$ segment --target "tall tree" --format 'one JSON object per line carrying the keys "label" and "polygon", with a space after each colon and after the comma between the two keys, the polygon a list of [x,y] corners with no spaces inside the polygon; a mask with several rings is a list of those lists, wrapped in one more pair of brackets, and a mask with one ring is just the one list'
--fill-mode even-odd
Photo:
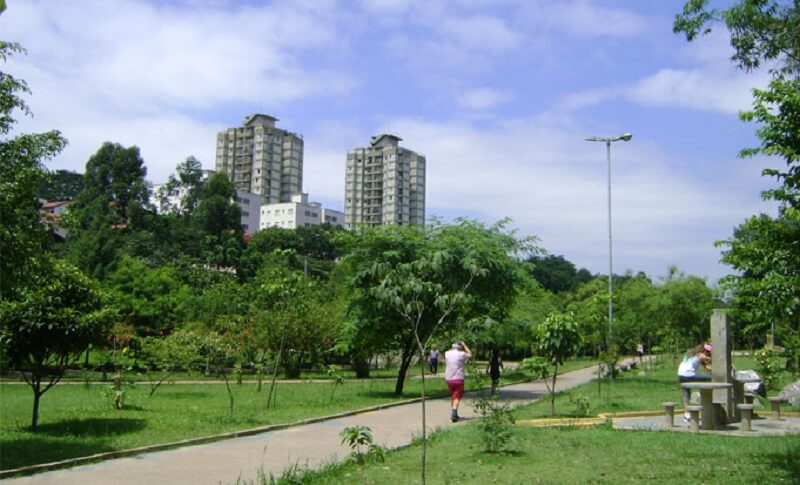
{"label": "tall tree", "polygon": [[518,262],[508,255],[530,248],[532,240],[519,240],[505,232],[502,222],[489,228],[475,221],[460,220],[454,225],[431,224],[422,229],[415,226],[390,226],[367,230],[354,240],[354,246],[345,259],[352,268],[353,305],[355,321],[354,338],[374,347],[399,351],[401,359],[395,391],[402,394],[406,373],[413,357],[428,344],[435,332],[467,328],[458,324],[482,318],[504,321],[510,311],[516,290]]}
{"label": "tall tree", "polygon": [[[58,131],[35,134],[25,134],[11,135],[15,119],[15,111],[30,115],[28,107],[21,96],[30,92],[25,82],[0,70],[0,270],[0,296],[7,297],[23,284],[31,273],[29,268],[32,258],[44,250],[46,234],[40,220],[37,193],[38,187],[48,178],[42,162],[55,156],[63,149],[67,142]],[[0,59],[5,63],[10,55],[25,52],[19,44],[0,41]]]}
{"label": "tall tree", "polygon": [[203,237],[202,245],[205,260],[209,264],[215,266],[234,267],[239,262],[243,245],[242,241],[243,231],[241,225],[241,210],[235,202],[236,196],[235,187],[225,173],[216,173],[209,178],[194,215],[197,226]]}
{"label": "tall tree", "polygon": [[774,323],[778,332],[784,334],[796,358],[800,352],[800,320],[797,309],[800,305],[800,259],[797,248],[800,241],[798,226],[800,206],[800,2],[780,0],[739,0],[722,8],[709,8],[709,0],[691,0],[685,3],[683,12],[677,15],[674,26],[676,32],[684,32],[690,41],[710,31],[712,26],[721,20],[729,31],[734,52],[732,60],[741,69],[749,71],[767,66],[773,78],[766,89],[754,89],[753,110],[739,114],[744,121],[759,123],[756,132],[761,146],[742,149],[740,156],[749,157],[759,154],[784,159],[786,169],[765,169],[763,175],[777,178],[781,186],[763,193],[763,197],[779,202],[778,217],[763,215],[751,217],[737,229],[732,237],[717,244],[724,248],[723,260],[740,273],[726,277],[724,284],[734,291],[733,308],[751,319],[749,329],[765,328]]}
{"label": "tall tree", "polygon": [[118,144],[107,142],[87,161],[84,177],[85,186],[68,212],[67,223],[71,236],[68,241],[67,252],[69,259],[81,269],[99,278],[104,278],[125,247],[142,240],[133,237],[135,232],[145,228],[147,219],[152,213],[148,200],[149,194],[145,179],[146,171],[137,146],[126,148]]}

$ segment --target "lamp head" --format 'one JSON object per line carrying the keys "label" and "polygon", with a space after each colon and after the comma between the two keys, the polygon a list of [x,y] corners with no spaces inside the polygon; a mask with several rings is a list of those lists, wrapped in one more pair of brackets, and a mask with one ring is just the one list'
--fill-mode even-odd
{"label": "lamp head", "polygon": [[624,133],[624,134],[619,136],[618,138],[623,141],[630,141],[632,138],[632,134],[630,133]]}

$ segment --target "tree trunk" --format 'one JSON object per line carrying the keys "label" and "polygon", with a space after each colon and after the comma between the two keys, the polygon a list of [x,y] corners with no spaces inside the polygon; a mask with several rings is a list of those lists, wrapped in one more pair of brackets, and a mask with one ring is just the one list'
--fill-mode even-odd
{"label": "tree trunk", "polygon": [[422,453],[421,476],[421,483],[424,485],[426,482],[426,469],[427,447],[427,435],[426,412],[425,377],[425,360],[424,349],[420,349],[421,386],[422,422]]}
{"label": "tree trunk", "polygon": [[555,417],[555,402],[554,404],[555,398],[556,389],[557,371],[557,366],[554,366],[552,382],[551,395],[551,415]]}
{"label": "tree trunk", "polygon": [[39,414],[39,406],[41,394],[40,391],[40,381],[36,380],[33,386],[34,397],[31,428],[34,433],[37,429]]}
{"label": "tree trunk", "polygon": [[361,357],[353,356],[351,360],[352,367],[355,372],[357,378],[369,378],[370,372],[369,359]]}
{"label": "tree trunk", "polygon": [[411,346],[407,346],[402,349],[401,361],[395,388],[395,395],[402,395],[406,376],[415,352]]}

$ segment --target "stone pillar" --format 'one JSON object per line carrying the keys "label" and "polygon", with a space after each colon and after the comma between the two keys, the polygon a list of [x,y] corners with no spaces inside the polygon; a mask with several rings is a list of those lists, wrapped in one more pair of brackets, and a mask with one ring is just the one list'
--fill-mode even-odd
{"label": "stone pillar", "polygon": [[[727,315],[723,309],[714,309],[711,319],[710,332],[711,330],[711,343],[713,347],[712,356],[712,378],[714,382],[732,383],[732,370],[731,347],[730,336]],[[735,405],[731,388],[715,390],[713,401],[721,404],[728,418],[733,417],[736,413]]]}

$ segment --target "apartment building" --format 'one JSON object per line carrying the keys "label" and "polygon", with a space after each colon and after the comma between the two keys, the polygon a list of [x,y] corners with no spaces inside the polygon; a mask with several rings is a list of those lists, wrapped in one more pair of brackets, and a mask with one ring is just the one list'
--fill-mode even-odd
{"label": "apartment building", "polygon": [[345,228],[352,229],[360,226],[397,225],[424,225],[425,217],[425,176],[426,160],[424,156],[398,145],[402,138],[389,134],[381,134],[372,138],[369,146],[350,150],[347,154],[345,193]]}
{"label": "apartment building", "polygon": [[291,202],[272,204],[265,204],[261,206],[260,223],[260,228],[276,227],[289,228],[306,227],[325,223],[342,227],[344,223],[344,216],[342,212],[324,208],[318,202],[309,202],[307,194],[300,193],[292,196]]}
{"label": "apartment building", "polygon": [[293,194],[302,192],[304,142],[301,136],[276,127],[277,118],[263,114],[254,114],[245,118],[242,126],[228,129],[217,134],[215,171],[225,172],[234,183],[238,191],[258,194],[268,204],[283,202],[290,202]]}

